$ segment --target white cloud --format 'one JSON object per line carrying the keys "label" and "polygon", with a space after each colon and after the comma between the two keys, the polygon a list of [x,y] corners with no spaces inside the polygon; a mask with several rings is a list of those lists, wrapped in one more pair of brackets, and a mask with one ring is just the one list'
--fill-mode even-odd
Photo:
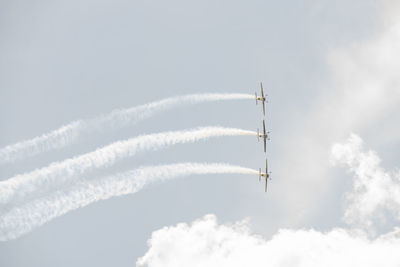
{"label": "white cloud", "polygon": [[335,144],[332,149],[332,158],[334,163],[341,163],[347,165],[349,169],[354,175],[353,191],[347,195],[348,203],[344,217],[346,222],[361,225],[370,229],[374,221],[383,216],[382,212],[386,211],[394,214],[400,220],[400,177],[399,173],[390,173],[384,170],[380,165],[381,160],[374,151],[363,151],[363,140],[358,136],[353,133],[345,144]]}
{"label": "white cloud", "polygon": [[330,74],[330,81],[324,80],[318,91],[318,97],[314,98],[315,102],[309,113],[300,112],[296,120],[298,125],[291,130],[292,135],[287,136],[285,159],[280,161],[282,166],[275,166],[276,171],[282,179],[276,179],[274,185],[277,190],[278,201],[284,205],[283,209],[288,211],[284,221],[295,222],[301,209],[304,219],[308,219],[312,215],[313,209],[318,209],[323,198],[332,196],[330,188],[336,183],[330,175],[330,169],[328,164],[329,152],[332,143],[343,138],[351,132],[358,132],[369,137],[371,141],[378,145],[387,145],[399,140],[398,132],[400,128],[396,114],[400,113],[400,48],[400,5],[394,1],[384,1],[381,15],[375,19],[378,24],[369,38],[357,40],[340,48],[334,46],[327,57]]}
{"label": "white cloud", "polygon": [[363,130],[376,126],[378,120],[386,117],[395,110],[399,110],[400,92],[400,78],[398,74],[400,70],[400,27],[400,5],[394,1],[382,1],[382,13],[376,19],[378,24],[374,31],[368,39],[357,40],[343,47],[333,47],[327,57],[331,78],[329,85],[325,87],[325,91],[321,96],[315,108],[316,113],[313,119],[323,123],[323,127],[333,125],[328,130],[341,134],[346,134],[350,131]]}
{"label": "white cloud", "polygon": [[182,223],[172,227],[165,227],[153,233],[149,243],[150,248],[146,254],[137,261],[137,266],[161,267],[200,266],[217,267],[253,266],[345,266],[400,266],[400,240],[397,236],[400,230],[372,241],[360,232],[351,232],[341,229],[334,229],[326,233],[319,232],[314,230],[281,230],[269,240],[251,233],[247,222],[239,222],[232,225],[226,224],[218,224],[215,215],[206,215],[205,217],[190,224]]}
{"label": "white cloud", "polygon": [[350,229],[336,228],[326,232],[322,232],[312,229],[302,229],[298,230],[280,229],[270,240],[252,233],[247,221],[238,222],[233,224],[219,224],[215,215],[208,215],[190,224],[183,223],[170,227],[165,227],[153,233],[151,238],[148,242],[149,249],[145,255],[137,260],[137,266],[161,267],[198,266],[216,266],[220,267],[251,266],[380,266],[400,266],[400,228],[394,228],[390,233],[371,238],[370,234],[373,221],[383,219],[376,214],[384,210],[400,214],[400,182],[399,177],[388,173],[379,166],[380,160],[375,152],[362,150],[363,140],[353,133],[345,144],[335,144],[332,148],[332,159],[334,163],[344,163],[354,175],[354,191],[348,194],[348,206],[345,211],[345,216],[348,222],[363,226],[355,229],[353,224]]}

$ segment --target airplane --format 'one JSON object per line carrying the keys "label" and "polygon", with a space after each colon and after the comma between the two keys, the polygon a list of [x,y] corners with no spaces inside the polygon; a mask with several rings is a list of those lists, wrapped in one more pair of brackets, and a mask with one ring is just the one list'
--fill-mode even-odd
{"label": "airplane", "polygon": [[270,176],[270,172],[268,172],[268,163],[266,158],[266,162],[265,173],[263,173],[261,172],[261,168],[259,168],[259,181],[261,181],[261,177],[263,177],[264,178],[265,176],[265,192],[267,192],[267,180],[270,179],[271,179]]}
{"label": "airplane", "polygon": [[257,130],[257,134],[258,140],[259,142],[261,137],[263,139],[264,147],[264,151],[266,154],[266,140],[270,140],[269,135],[270,132],[266,132],[265,127],[265,120],[263,120],[263,131],[264,132],[260,133],[258,128]]}
{"label": "airplane", "polygon": [[258,97],[256,92],[255,91],[255,96],[256,104],[256,106],[258,102],[257,102],[258,100],[262,102],[263,112],[264,117],[265,115],[265,105],[266,97],[264,95],[263,90],[263,86],[261,81],[260,84],[260,89],[261,95],[259,96]]}

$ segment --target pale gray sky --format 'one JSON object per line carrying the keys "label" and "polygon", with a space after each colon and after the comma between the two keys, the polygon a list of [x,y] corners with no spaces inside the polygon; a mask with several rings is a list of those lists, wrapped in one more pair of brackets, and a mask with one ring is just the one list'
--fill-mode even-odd
{"label": "pale gray sky", "polygon": [[[342,199],[352,184],[343,177],[352,176],[329,166],[330,146],[347,138],[355,130],[384,160],[384,168],[393,169],[398,150],[392,147],[400,141],[395,133],[398,128],[392,115],[398,102],[396,80],[382,75],[380,71],[390,69],[384,60],[373,69],[367,58],[382,39],[388,43],[382,22],[386,12],[378,1],[308,1],[64,1],[0,1],[0,147],[35,137],[78,119],[91,118],[118,108],[127,108],[175,95],[212,92],[245,93],[253,94],[261,80],[270,98],[267,108],[267,126],[272,132],[267,154],[273,176],[267,195],[255,175],[209,175],[190,177],[151,186],[133,195],[102,201],[64,215],[15,240],[0,243],[0,266],[132,266],[147,250],[146,241],[154,230],[181,222],[190,222],[209,213],[216,214],[221,222],[234,221],[249,217],[253,231],[268,239],[280,228],[312,227],[320,231],[342,225]],[[45,166],[52,162],[88,152],[116,141],[147,133],[216,125],[254,130],[261,125],[261,109],[251,100],[234,100],[173,109],[126,128],[101,132],[80,138],[78,143],[65,148],[0,166],[0,178],[4,180],[14,175]],[[252,136],[241,136],[213,139],[192,144],[179,145],[155,152],[147,152],[121,161],[111,168],[94,173],[101,176],[142,166],[186,161],[205,162],[225,162],[258,169],[265,162],[262,148]],[[370,77],[368,84],[390,85],[383,96],[368,94],[362,81],[365,76]],[[360,74],[350,72],[355,69],[361,69]],[[396,98],[388,99],[395,92]]]}

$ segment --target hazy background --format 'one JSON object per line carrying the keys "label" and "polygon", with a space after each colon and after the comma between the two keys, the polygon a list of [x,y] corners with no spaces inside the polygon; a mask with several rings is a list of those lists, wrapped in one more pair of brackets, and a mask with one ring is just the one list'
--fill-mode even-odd
{"label": "hazy background", "polygon": [[[343,73],[338,72],[341,50],[374,37],[381,26],[382,6],[375,1],[336,1],[36,1],[0,1],[0,147],[42,134],[76,119],[93,117],[117,108],[131,107],[175,95],[208,92],[259,93],[259,81],[263,81],[269,100],[266,118],[267,128],[272,131],[267,153],[273,177],[266,195],[256,176],[237,175],[197,176],[152,186],[136,194],[99,202],[56,219],[16,240],[0,243],[0,266],[131,266],[147,249],[146,241],[154,230],[183,221],[187,222],[213,212],[222,221],[235,221],[249,216],[254,231],[268,238],[282,227],[313,227],[322,231],[340,224],[342,193],[350,184],[323,178],[333,176],[336,171],[328,169],[329,147],[336,138],[346,138],[351,131],[359,130],[371,142],[392,167],[395,150],[386,149],[390,146],[372,134],[383,128],[391,129],[393,118],[386,114],[384,126],[363,127],[366,123],[353,127],[351,122],[338,125],[344,116],[324,116],[335,111],[335,99],[342,99],[346,91],[340,90]],[[141,134],[211,125],[219,125],[254,130],[261,126],[262,109],[249,99],[196,105],[178,108],[121,130],[109,131],[80,139],[79,143],[66,148],[0,167],[0,178],[4,180],[16,174],[47,165],[51,162],[87,152],[112,142]],[[133,158],[121,161],[114,167],[98,173],[102,175],[146,165],[187,161],[210,162],[226,162],[254,168],[264,166],[264,156],[261,145],[254,138],[245,136],[214,139],[206,142],[177,146],[153,153],[143,153]],[[327,103],[332,104],[327,111],[322,108]],[[315,160],[320,157],[326,166]]]}

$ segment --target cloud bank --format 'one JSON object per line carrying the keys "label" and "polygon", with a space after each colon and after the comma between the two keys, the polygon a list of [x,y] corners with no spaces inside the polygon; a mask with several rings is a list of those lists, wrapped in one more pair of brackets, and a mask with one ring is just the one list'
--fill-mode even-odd
{"label": "cloud bank", "polygon": [[281,230],[269,240],[263,238],[252,233],[246,222],[238,222],[234,224],[218,224],[215,215],[206,215],[205,217],[190,224],[183,223],[170,227],[165,227],[153,233],[151,238],[148,242],[149,248],[145,255],[137,260],[137,266],[160,267],[206,266],[210,267],[275,266],[306,266],[311,267],[316,266],[387,266],[399,266],[400,260],[400,230],[374,240],[369,240],[363,233],[349,231],[342,229],[334,229],[325,233],[314,230]]}
{"label": "cloud bank", "polygon": [[246,220],[231,224],[219,224],[215,215],[208,215],[190,224],[184,223],[169,227],[165,227],[153,233],[151,238],[148,242],[149,248],[145,255],[137,260],[137,266],[159,267],[202,266],[234,267],[239,266],[357,266],[400,266],[400,228],[395,228],[388,233],[372,238],[368,233],[372,220],[383,219],[380,217],[376,218],[376,213],[383,208],[392,213],[398,214],[399,208],[398,195],[399,179],[390,175],[379,166],[380,158],[372,151],[364,151],[362,147],[362,141],[359,136],[352,134],[346,143],[336,144],[332,147],[332,158],[334,163],[344,163],[354,175],[354,191],[350,192],[348,205],[345,210],[345,219],[351,224],[349,228],[335,228],[326,232],[322,232],[312,229],[281,229],[270,239],[266,239],[251,232],[250,227]]}

